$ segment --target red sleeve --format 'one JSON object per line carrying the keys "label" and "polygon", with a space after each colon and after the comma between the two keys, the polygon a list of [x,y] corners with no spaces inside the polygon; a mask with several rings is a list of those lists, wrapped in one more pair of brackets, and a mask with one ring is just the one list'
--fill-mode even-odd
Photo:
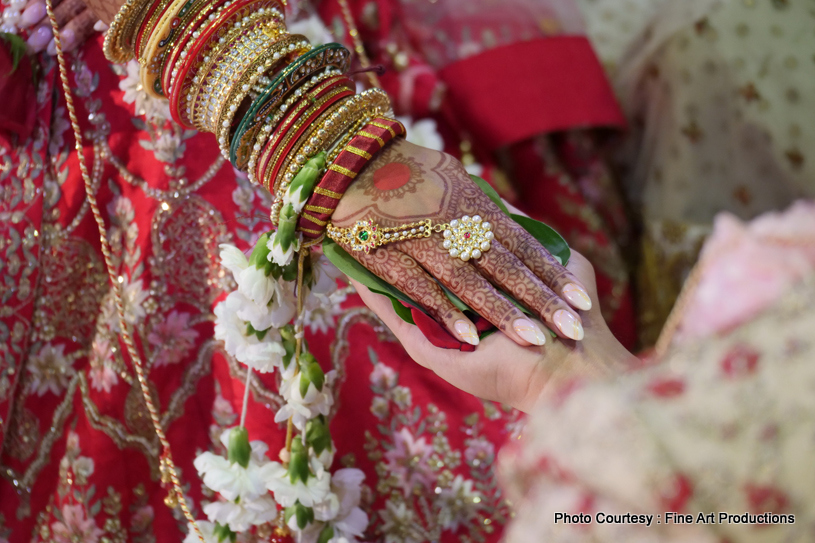
{"label": "red sleeve", "polygon": [[542,133],[585,127],[623,127],[625,121],[603,70],[588,40],[579,36],[556,36],[521,42],[487,51],[454,63],[442,69],[439,75],[447,87],[447,106],[451,108],[463,127],[477,140],[494,149],[520,141]]}

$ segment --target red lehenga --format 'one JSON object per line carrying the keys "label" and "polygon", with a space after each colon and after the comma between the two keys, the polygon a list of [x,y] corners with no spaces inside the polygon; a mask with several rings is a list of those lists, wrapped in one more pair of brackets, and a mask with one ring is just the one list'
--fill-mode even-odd
{"label": "red lehenga", "polygon": [[[90,215],[63,98],[55,82],[54,63],[45,61],[37,95],[38,118],[33,138],[19,148],[0,154],[1,282],[0,293],[0,419],[2,423],[0,498],[0,541],[181,541],[187,529],[179,508],[168,508],[159,476],[158,445],[129,359],[124,354],[97,230]],[[169,121],[164,103],[148,98],[139,86],[136,66],[111,66],[103,57],[98,36],[71,57],[71,82],[86,143],[84,153],[106,221],[106,232],[125,299],[125,317],[149,370],[150,383],[195,517],[202,518],[202,503],[210,498],[191,464],[197,452],[218,449],[220,430],[235,424],[244,390],[244,371],[213,338],[213,305],[235,286],[218,261],[218,244],[227,242],[246,250],[265,229],[269,198],[242,179],[221,159],[212,136],[186,131]],[[331,423],[338,451],[334,463],[358,467],[366,473],[363,504],[371,520],[365,539],[395,542],[446,541],[497,541],[511,512],[494,478],[494,456],[500,445],[520,430],[520,413],[462,393],[411,361],[379,320],[350,291],[345,301],[315,316],[309,324],[310,348],[325,367],[333,366],[339,373],[338,409]],[[250,438],[266,440],[274,452],[284,445],[285,428],[272,421],[280,402],[273,379],[254,380],[247,421]],[[549,148],[540,138],[515,149],[519,169],[524,151],[541,160]],[[535,175],[566,179],[542,167]],[[577,169],[594,167],[576,158]],[[574,209],[578,211],[581,197],[573,196]]]}

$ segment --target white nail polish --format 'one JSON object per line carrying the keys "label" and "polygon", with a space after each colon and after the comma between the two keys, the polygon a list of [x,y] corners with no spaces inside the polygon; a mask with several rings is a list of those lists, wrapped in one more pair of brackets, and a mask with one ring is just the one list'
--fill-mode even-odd
{"label": "white nail polish", "polygon": [[455,322],[454,327],[459,338],[463,341],[474,346],[479,344],[479,339],[476,327],[470,322],[463,320],[459,320]]}
{"label": "white nail polish", "polygon": [[45,3],[37,2],[30,5],[23,13],[20,22],[23,27],[29,27],[35,25],[45,17],[46,13]]}
{"label": "white nail polish", "polygon": [[584,331],[581,323],[573,314],[565,310],[559,310],[554,314],[553,321],[560,331],[567,337],[574,340],[582,340],[584,336]]}
{"label": "white nail polish", "polygon": [[529,320],[525,319],[518,319],[513,324],[513,329],[517,335],[529,343],[540,346],[545,344],[546,339],[544,334],[536,324]]}
{"label": "white nail polish", "polygon": [[569,283],[562,290],[563,297],[575,308],[586,311],[592,308],[592,302],[587,292],[580,286],[574,283]]}
{"label": "white nail polish", "polygon": [[46,49],[47,53],[52,56],[56,55],[56,43],[54,39],[52,37],[52,39],[49,43]]}

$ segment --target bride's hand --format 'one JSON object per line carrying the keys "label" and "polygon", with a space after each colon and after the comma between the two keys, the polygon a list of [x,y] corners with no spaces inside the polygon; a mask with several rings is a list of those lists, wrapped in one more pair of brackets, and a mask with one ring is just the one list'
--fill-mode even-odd
{"label": "bride's hand", "polygon": [[[53,0],[54,13],[60,33],[61,40],[64,51],[71,51],[86,41],[94,32],[99,19],[92,10],[88,8],[84,0]],[[56,55],[56,47],[50,22],[47,16],[45,0],[30,0],[22,14],[21,28],[29,28],[28,44],[35,53],[45,50],[52,55]]]}
{"label": "bride's hand", "polygon": [[490,248],[479,258],[465,262],[448,254],[441,235],[390,243],[366,253],[345,248],[367,268],[408,295],[460,340],[477,345],[478,336],[474,325],[447,298],[435,280],[439,281],[468,305],[520,345],[543,345],[547,333],[503,295],[499,289],[511,295],[562,337],[581,341],[584,334],[581,318],[576,310],[589,310],[592,306],[591,299],[582,283],[521,227],[502,212],[475,184],[459,162],[449,155],[397,140],[373,160],[361,173],[342,198],[332,218],[334,226],[347,227],[362,219],[370,219],[384,227],[393,227],[429,218],[436,224],[476,215],[491,223],[494,236]]}

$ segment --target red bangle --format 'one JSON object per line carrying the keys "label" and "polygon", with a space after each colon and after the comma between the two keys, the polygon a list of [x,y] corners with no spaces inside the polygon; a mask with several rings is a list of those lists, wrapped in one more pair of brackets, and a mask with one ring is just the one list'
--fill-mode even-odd
{"label": "red bangle", "polygon": [[319,238],[325,230],[325,226],[343,195],[355,178],[376,154],[395,138],[405,134],[405,128],[399,121],[380,117],[371,121],[358,132],[343,149],[328,169],[307,201],[298,221],[298,227],[306,238]]}
{"label": "red bangle", "polygon": [[162,88],[168,97],[172,80],[172,71],[178,60],[179,55],[184,51],[188,43],[193,37],[193,33],[201,26],[209,22],[207,18],[210,14],[217,12],[228,0],[217,0],[213,2],[205,2],[195,14],[189,20],[188,26],[181,31],[178,41],[168,54],[164,62],[162,73]]}
{"label": "red bangle", "polygon": [[338,76],[328,84],[324,84],[305,96],[291,107],[288,113],[275,129],[272,136],[266,144],[257,162],[255,170],[257,180],[266,183],[263,175],[269,162],[274,155],[274,150],[293,125],[308,111],[308,104],[323,98],[330,93],[339,89],[345,89],[352,94],[356,84],[345,76]]}
{"label": "red bangle", "polygon": [[277,0],[248,0],[244,1],[236,1],[212,21],[207,23],[206,28],[196,40],[192,49],[187,56],[182,60],[169,99],[171,115],[176,122],[187,128],[193,128],[192,123],[187,115],[186,106],[180,103],[182,98],[187,94],[187,90],[193,85],[192,81],[188,76],[193,69],[202,64],[204,56],[212,39],[217,39],[224,33],[228,32],[233,22],[261,8],[273,7],[278,5]]}
{"label": "red bangle", "polygon": [[354,95],[355,93],[354,89],[348,89],[328,99],[305,120],[301,124],[299,128],[292,136],[288,138],[285,146],[280,153],[275,150],[273,156],[277,159],[271,164],[272,168],[271,173],[265,178],[258,178],[263,180],[268,189],[274,193],[278,187],[277,179],[281,169],[289,152],[316,120],[336,104]]}

